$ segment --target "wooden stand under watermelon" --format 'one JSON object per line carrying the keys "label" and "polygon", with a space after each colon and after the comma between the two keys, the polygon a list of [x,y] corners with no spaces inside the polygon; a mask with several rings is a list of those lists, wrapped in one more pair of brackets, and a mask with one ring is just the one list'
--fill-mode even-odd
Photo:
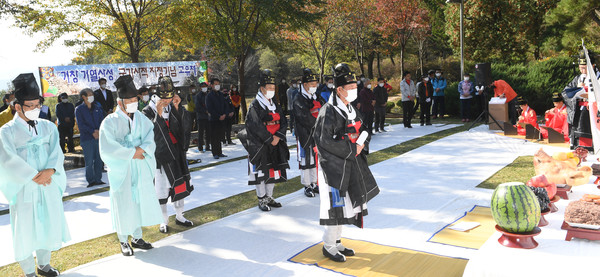
{"label": "wooden stand under watermelon", "polygon": [[560,200],[561,198],[560,196],[556,195],[551,199],[551,203],[549,205],[551,214],[552,213],[557,212],[558,210],[558,209],[554,203]]}
{"label": "wooden stand under watermelon", "polygon": [[565,238],[566,241],[571,241],[573,237],[574,238],[586,239],[591,240],[600,240],[600,230],[596,230],[580,228],[570,226],[569,224],[564,221],[560,229],[567,230],[567,234]]}
{"label": "wooden stand under watermelon", "polygon": [[530,249],[536,248],[538,245],[537,241],[535,241],[533,237],[539,235],[541,232],[541,228],[537,227],[531,232],[522,234],[510,233],[506,231],[502,228],[497,225],[495,227],[498,232],[502,233],[502,236],[498,240],[499,243],[504,246],[513,248]]}
{"label": "wooden stand under watermelon", "polygon": [[568,193],[572,191],[571,190],[572,187],[568,185],[564,186],[566,187],[559,187],[558,186],[556,195],[557,195],[562,199],[568,200]]}

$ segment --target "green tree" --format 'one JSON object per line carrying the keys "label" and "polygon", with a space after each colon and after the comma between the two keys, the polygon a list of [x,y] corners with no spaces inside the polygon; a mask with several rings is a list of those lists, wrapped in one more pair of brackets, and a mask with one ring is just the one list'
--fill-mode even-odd
{"label": "green tree", "polygon": [[129,58],[130,62],[140,62],[140,52],[147,47],[159,41],[169,26],[169,7],[178,1],[140,0],[100,0],[96,1],[74,0],[49,0],[42,2],[35,2],[29,5],[21,5],[14,14],[20,25],[26,26],[28,31],[44,33],[48,36],[38,44],[38,48],[45,48],[49,46],[57,39],[67,34],[79,33],[77,38],[66,40],[67,46],[83,45],[85,47],[91,45],[102,45]]}
{"label": "green tree", "polygon": [[565,50],[570,54],[576,54],[581,44],[581,39],[584,39],[587,47],[594,50],[600,50],[600,1],[582,0],[561,0],[553,10],[551,10],[545,20],[548,26],[548,30],[550,39],[545,42],[544,48],[549,51],[560,51]]}

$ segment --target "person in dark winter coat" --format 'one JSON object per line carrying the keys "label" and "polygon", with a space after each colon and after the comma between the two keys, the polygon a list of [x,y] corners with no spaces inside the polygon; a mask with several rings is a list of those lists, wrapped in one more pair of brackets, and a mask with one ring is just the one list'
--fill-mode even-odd
{"label": "person in dark winter coat", "polygon": [[380,77],[378,80],[378,84],[373,91],[376,99],[375,108],[374,106],[375,114],[375,132],[387,132],[384,128],[385,119],[386,111],[386,106],[388,99],[388,93],[387,88],[384,87],[385,83],[385,79]]}
{"label": "person in dark winter coat", "polygon": [[221,92],[220,80],[214,77],[211,81],[211,90],[207,95],[205,104],[208,114],[208,119],[211,132],[211,151],[214,158],[217,159],[228,156],[223,154],[222,149],[221,141],[224,137],[225,125],[228,114],[231,112]]}
{"label": "person in dark winter coat", "polygon": [[275,81],[270,69],[266,69],[261,72],[260,88],[255,100],[249,106],[245,124],[245,129],[238,133],[238,137],[248,153],[248,163],[249,185],[255,185],[258,199],[258,207],[263,211],[270,211],[272,207],[281,207],[282,205],[274,200],[273,195],[274,184],[287,181],[287,176],[286,169],[289,169],[289,152],[286,139],[287,121],[280,106],[274,101],[275,91]]}
{"label": "person in dark winter coat", "polygon": [[[189,227],[194,224],[183,216],[184,206],[184,198],[190,195],[194,188],[190,183],[190,174],[187,164],[186,153],[189,136],[186,136],[186,124],[175,110],[180,110],[184,113],[184,108],[176,108],[172,101],[174,97],[174,90],[173,83],[170,77],[160,77],[158,81],[158,86],[157,93],[152,96],[149,104],[144,108],[142,112],[154,125],[154,138],[156,145],[155,155],[157,163],[155,174],[155,188],[162,212],[163,220],[159,227],[159,231],[163,233],[168,233],[168,222],[169,218],[166,205],[170,198],[176,212],[176,224]],[[178,107],[182,99],[179,99]]]}
{"label": "person in dark winter coat", "polygon": [[430,121],[431,113],[431,106],[433,94],[433,87],[428,76],[426,75],[422,77],[421,82],[417,86],[417,92],[419,96],[418,98],[419,104],[421,108],[420,119],[420,126],[427,125],[432,125]]}
{"label": "person in dark winter coat", "polygon": [[312,73],[311,69],[305,68],[303,72],[301,91],[295,98],[292,111],[295,119],[295,132],[297,140],[298,157],[299,167],[301,171],[301,182],[305,187],[304,193],[308,197],[314,197],[318,190],[317,181],[316,158],[314,150],[315,143],[312,137],[313,129],[318,114],[320,109],[325,102],[323,98],[317,93],[317,75]]}
{"label": "person in dark winter coat", "polygon": [[65,143],[67,144],[68,152],[70,153],[74,152],[73,131],[74,126],[75,122],[75,108],[73,104],[69,102],[69,96],[65,93],[61,93],[59,96],[59,103],[55,105],[55,110],[58,123],[58,127],[60,139],[60,145],[64,154],[65,152]]}
{"label": "person in dark winter coat", "polygon": [[349,104],[357,98],[357,87],[355,75],[346,64],[339,64],[334,68],[336,88],[330,99],[319,112],[313,136],[317,146],[320,194],[320,224],[327,226],[323,237],[324,245],[322,251],[325,256],[337,262],[344,262],[347,256],[354,256],[354,251],[342,245],[341,241],[342,225],[349,224],[363,228],[363,216],[367,215],[366,203],[379,193],[379,188],[368,166],[367,157],[370,137],[359,112]]}
{"label": "person in dark winter coat", "polygon": [[[210,128],[208,117],[208,113],[206,105],[206,97],[208,94],[208,84],[204,82],[200,84],[200,91],[195,97],[195,102],[196,120],[198,127],[198,150],[202,152],[211,151],[210,147],[211,143],[211,139]],[[205,148],[202,147],[205,146]]]}
{"label": "person in dark winter coat", "polygon": [[360,91],[358,96],[359,100],[358,109],[364,117],[364,121],[367,129],[370,135],[373,135],[373,126],[374,112],[374,108],[376,101],[375,95],[371,89],[371,84],[369,84]]}
{"label": "person in dark winter coat", "polygon": [[231,137],[232,126],[234,122],[234,106],[228,90],[223,90],[222,92],[226,103],[227,109],[227,115],[225,121],[225,125],[223,143],[225,145],[234,145],[236,144],[232,142]]}

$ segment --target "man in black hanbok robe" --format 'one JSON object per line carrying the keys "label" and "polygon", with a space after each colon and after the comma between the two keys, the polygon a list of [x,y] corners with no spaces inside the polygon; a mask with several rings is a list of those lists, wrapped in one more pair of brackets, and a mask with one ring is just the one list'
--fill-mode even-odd
{"label": "man in black hanbok robe", "polygon": [[170,77],[160,77],[158,86],[157,93],[151,97],[150,103],[143,109],[143,113],[151,120],[154,125],[154,138],[156,145],[155,153],[157,164],[155,176],[155,188],[162,212],[163,220],[159,227],[159,232],[166,233],[169,231],[167,226],[169,217],[166,204],[170,198],[176,212],[176,224],[189,227],[194,224],[183,216],[184,208],[184,198],[188,196],[194,188],[190,183],[190,175],[187,163],[186,152],[189,145],[189,136],[185,133],[190,131],[184,120],[185,117],[181,116],[180,112],[184,112],[183,109],[176,109],[172,102],[174,95],[174,90],[173,83]]}
{"label": "man in black hanbok robe", "polygon": [[357,95],[356,77],[347,65],[342,63],[337,65],[334,70],[336,87],[330,99],[320,111],[315,126],[314,137],[317,148],[317,153],[320,194],[320,224],[325,226],[323,254],[327,257],[338,262],[344,262],[347,256],[353,256],[355,251],[344,247],[341,243],[342,224],[351,224],[362,228],[363,222],[363,216],[367,215],[366,203],[379,193],[379,189],[367,163],[368,146],[370,136],[360,114],[350,103],[356,99]]}
{"label": "man in black hanbok robe", "polygon": [[314,197],[319,191],[317,184],[316,156],[314,151],[315,143],[312,136],[315,123],[320,109],[325,102],[323,98],[316,92],[318,82],[317,75],[312,73],[310,69],[307,68],[303,70],[302,84],[300,88],[300,92],[295,98],[293,102],[293,112],[295,120],[295,132],[297,140],[297,152],[299,167],[301,171],[301,182],[305,187],[304,193],[308,197]]}
{"label": "man in black hanbok robe", "polygon": [[274,184],[287,181],[286,169],[288,169],[289,151],[286,140],[287,121],[282,109],[273,99],[275,92],[275,79],[271,75],[271,71],[266,69],[261,72],[260,88],[255,100],[250,104],[247,115],[245,125],[245,129],[238,133],[238,137],[248,153],[248,161],[249,185],[255,185],[258,199],[258,207],[264,211],[270,211],[272,207],[281,207],[282,205],[274,200],[273,195]]}

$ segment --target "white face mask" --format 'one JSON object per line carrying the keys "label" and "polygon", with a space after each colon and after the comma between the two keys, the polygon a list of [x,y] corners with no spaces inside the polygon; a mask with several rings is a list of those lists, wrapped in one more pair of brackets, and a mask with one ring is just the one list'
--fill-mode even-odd
{"label": "white face mask", "polygon": [[88,96],[87,98],[89,103],[93,103],[94,101],[94,96],[92,95],[93,96]]}
{"label": "white face mask", "polygon": [[62,103],[68,103],[68,99],[62,99]]}
{"label": "white face mask", "polygon": [[334,88],[334,84],[332,83],[328,83],[327,86],[328,88],[333,89]]}
{"label": "white face mask", "polygon": [[150,98],[149,95],[143,95],[142,98],[143,103],[144,102],[148,102]]}
{"label": "white face mask", "polygon": [[102,84],[101,86],[100,84],[100,88],[104,90],[105,88],[106,90],[106,84]]}
{"label": "white face mask", "polygon": [[191,92],[192,93],[196,93],[196,89],[192,89]]}
{"label": "white face mask", "polygon": [[441,73],[436,73],[435,75],[438,77],[442,76],[441,75]]}
{"label": "white face mask", "polygon": [[218,91],[220,90],[220,85],[215,85],[214,88],[217,92]]}
{"label": "white face mask", "polygon": [[127,113],[135,113],[133,112],[137,111],[138,107],[138,103],[134,102],[132,103],[130,103],[125,105],[125,109]]}
{"label": "white face mask", "polygon": [[275,91],[273,90],[267,90],[266,93],[265,97],[268,99],[272,99],[274,97],[275,93]]}
{"label": "white face mask", "polygon": [[233,89],[232,87],[232,91],[237,91],[237,88],[234,87]]}
{"label": "white face mask", "polygon": [[384,85],[384,83],[379,83],[378,85],[379,87],[383,87]]}
{"label": "white face mask", "polygon": [[428,82],[429,80],[429,78],[427,77],[423,79],[425,80],[423,81]]}
{"label": "white face mask", "polygon": [[10,106],[14,107],[14,106],[16,99],[13,99],[9,104]]}
{"label": "white face mask", "polygon": [[357,84],[361,84],[361,81],[359,80],[358,79]]}
{"label": "white face mask", "polygon": [[30,120],[37,120],[39,118],[40,110],[41,109],[37,108],[32,110],[24,112],[25,117]]}
{"label": "white face mask", "polygon": [[346,98],[347,101],[350,102],[354,102],[352,101],[356,100],[357,96],[357,89],[354,89],[346,91],[348,92],[348,96]]}
{"label": "white face mask", "polygon": [[208,88],[206,87],[202,87],[201,90],[203,92],[207,92]]}
{"label": "white face mask", "polygon": [[372,87],[372,85],[370,84],[366,86],[368,87],[366,88],[371,89]]}
{"label": "white face mask", "polygon": [[286,80],[282,80],[282,83],[285,84],[286,82]]}
{"label": "white face mask", "polygon": [[315,93],[317,91],[317,87],[309,87],[308,91],[311,95]]}
{"label": "white face mask", "polygon": [[295,88],[297,88],[299,86],[296,84],[291,85]]}
{"label": "white face mask", "polygon": [[470,77],[464,77],[464,81],[469,81],[470,79]]}

